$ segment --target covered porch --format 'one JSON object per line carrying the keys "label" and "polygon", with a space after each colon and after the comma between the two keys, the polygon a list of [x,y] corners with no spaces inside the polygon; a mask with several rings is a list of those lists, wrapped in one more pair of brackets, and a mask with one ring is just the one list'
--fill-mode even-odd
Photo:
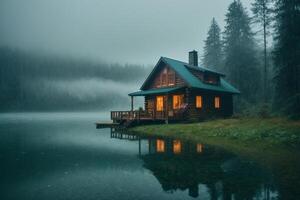
{"label": "covered porch", "polygon": [[[135,121],[139,123],[141,122],[160,121],[168,123],[170,121],[175,121],[182,120],[187,106],[185,98],[186,97],[185,93],[186,91],[184,87],[170,87],[168,88],[164,88],[152,89],[145,91],[140,91],[129,94],[131,101],[131,107],[130,111],[111,111],[111,118],[114,122],[131,121]],[[134,104],[135,97],[141,97],[142,95],[145,99],[144,104],[144,109],[135,109]]]}

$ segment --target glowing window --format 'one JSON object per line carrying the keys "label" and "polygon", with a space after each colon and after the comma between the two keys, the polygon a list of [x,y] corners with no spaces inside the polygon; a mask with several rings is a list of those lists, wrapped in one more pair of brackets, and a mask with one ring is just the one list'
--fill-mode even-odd
{"label": "glowing window", "polygon": [[181,153],[181,141],[179,140],[174,140],[173,143],[173,151],[176,155],[177,154]]}
{"label": "glowing window", "polygon": [[196,96],[196,108],[202,108],[202,96]]}
{"label": "glowing window", "polygon": [[161,84],[162,86],[166,86],[167,84],[167,68],[165,68],[162,73],[161,76]]}
{"label": "glowing window", "polygon": [[175,85],[175,72],[171,71],[169,71],[168,78],[168,85],[170,86]]}
{"label": "glowing window", "polygon": [[215,96],[214,101],[215,108],[220,108],[220,97],[216,97]]}
{"label": "glowing window", "polygon": [[197,144],[197,153],[201,153],[203,150],[203,145],[201,144]]}
{"label": "glowing window", "polygon": [[180,109],[183,105],[184,96],[182,95],[173,95],[173,109]]}
{"label": "glowing window", "polygon": [[165,142],[163,140],[159,139],[157,139],[156,142],[156,146],[157,152],[164,152],[165,150]]}
{"label": "glowing window", "polygon": [[157,96],[156,99],[156,110],[159,111],[163,111],[163,106],[164,108],[163,101],[163,96]]}

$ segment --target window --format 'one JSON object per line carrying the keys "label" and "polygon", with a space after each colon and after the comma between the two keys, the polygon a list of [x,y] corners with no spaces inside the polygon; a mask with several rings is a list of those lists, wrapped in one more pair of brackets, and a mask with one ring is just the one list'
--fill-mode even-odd
{"label": "window", "polygon": [[165,150],[165,144],[164,140],[158,139],[156,141],[156,146],[157,152],[164,152]]}
{"label": "window", "polygon": [[219,77],[216,75],[209,74],[205,74],[204,76],[204,80],[206,83],[213,84],[218,84],[219,80]]}
{"label": "window", "polygon": [[156,99],[156,111],[163,111],[163,106],[164,108],[163,101],[163,96],[157,96]]}
{"label": "window", "polygon": [[173,151],[176,155],[177,154],[181,153],[181,141],[179,140],[174,140],[173,143]]}
{"label": "window", "polygon": [[220,97],[216,97],[215,96],[214,101],[215,108],[220,108]]}
{"label": "window", "polygon": [[173,109],[179,109],[183,106],[183,102],[184,96],[182,95],[173,95]]}
{"label": "window", "polygon": [[161,76],[161,85],[163,86],[167,86],[167,69],[165,68],[162,73]]}
{"label": "window", "polygon": [[175,72],[170,70],[168,74],[168,86],[172,86],[175,85]]}
{"label": "window", "polygon": [[166,86],[167,84],[167,74],[162,74],[161,77],[161,84],[162,86]]}
{"label": "window", "polygon": [[202,108],[202,96],[196,96],[196,108]]}

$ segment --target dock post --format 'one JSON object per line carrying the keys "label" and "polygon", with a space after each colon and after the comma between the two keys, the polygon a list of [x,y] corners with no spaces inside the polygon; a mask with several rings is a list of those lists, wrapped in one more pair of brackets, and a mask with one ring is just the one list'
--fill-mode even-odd
{"label": "dock post", "polygon": [[139,156],[141,156],[141,140],[139,136]]}

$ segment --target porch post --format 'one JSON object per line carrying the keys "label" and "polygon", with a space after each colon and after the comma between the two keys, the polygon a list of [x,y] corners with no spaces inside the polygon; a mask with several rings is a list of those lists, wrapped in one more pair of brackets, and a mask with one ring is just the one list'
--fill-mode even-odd
{"label": "porch post", "polygon": [[186,116],[183,116],[184,118],[189,117],[190,102],[190,92],[191,92],[189,88],[188,87],[185,89],[186,99],[185,98],[187,106],[187,111]]}
{"label": "porch post", "polygon": [[157,107],[156,102],[156,96],[154,96],[154,106],[153,113],[154,111],[153,115],[153,119],[157,118],[156,117],[156,111],[157,113],[156,109],[156,105]]}
{"label": "porch post", "polygon": [[141,140],[140,136],[138,140],[139,142],[139,156],[141,156]]}
{"label": "porch post", "polygon": [[134,99],[133,98],[135,97],[131,96],[131,109],[132,113],[134,109],[134,104],[133,106],[134,100],[133,102]]}

